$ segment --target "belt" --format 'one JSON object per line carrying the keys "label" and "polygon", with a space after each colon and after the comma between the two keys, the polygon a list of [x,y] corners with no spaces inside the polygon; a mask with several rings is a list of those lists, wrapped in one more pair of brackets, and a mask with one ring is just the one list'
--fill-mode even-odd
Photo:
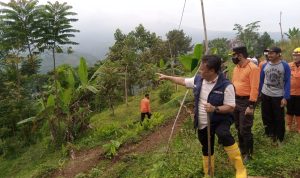
{"label": "belt", "polygon": [[240,96],[236,95],[235,98],[238,99],[249,99],[251,97],[249,96]]}

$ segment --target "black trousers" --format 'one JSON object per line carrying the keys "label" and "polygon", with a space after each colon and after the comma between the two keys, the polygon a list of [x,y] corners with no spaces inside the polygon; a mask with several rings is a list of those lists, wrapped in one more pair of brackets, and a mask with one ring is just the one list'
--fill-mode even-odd
{"label": "black trousers", "polygon": [[[211,155],[215,154],[214,153],[214,146],[215,134],[216,134],[218,138],[218,142],[224,146],[230,146],[234,144],[235,142],[234,138],[233,137],[230,132],[230,128],[231,122],[226,120],[216,123],[211,123],[211,131],[210,135],[211,135],[210,139],[211,145]],[[208,146],[207,127],[203,128],[205,129],[198,130],[198,138],[202,146],[202,152],[204,156],[208,156]]]}
{"label": "black trousers", "polygon": [[279,141],[283,141],[285,133],[285,128],[284,111],[284,107],[280,107],[281,103],[282,97],[272,97],[262,94],[261,99],[261,110],[263,122],[265,126],[265,133],[268,135],[272,136],[275,142],[278,138]]}
{"label": "black trousers", "polygon": [[234,113],[234,120],[235,126],[238,132],[239,147],[240,149],[242,154],[252,154],[253,152],[253,135],[251,131],[253,124],[254,116],[252,115],[245,115],[246,107],[247,109],[249,101],[247,98],[241,99],[236,98],[236,105]]}
{"label": "black trousers", "polygon": [[149,112],[145,112],[147,113],[141,113],[141,122],[143,122],[146,115],[147,115],[148,119],[152,118],[151,117],[151,113]]}

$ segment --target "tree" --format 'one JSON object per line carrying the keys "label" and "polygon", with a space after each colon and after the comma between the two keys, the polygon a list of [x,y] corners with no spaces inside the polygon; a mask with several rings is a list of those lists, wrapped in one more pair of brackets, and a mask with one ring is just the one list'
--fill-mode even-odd
{"label": "tree", "polygon": [[192,50],[193,46],[191,44],[192,38],[186,35],[183,31],[184,30],[171,30],[166,34],[167,40],[167,42],[169,45],[171,55],[175,57],[175,58],[180,55],[183,54],[184,54]]}
{"label": "tree", "polygon": [[236,30],[237,32],[237,37],[236,37],[240,42],[241,43],[247,47],[247,50],[249,54],[253,56],[254,55],[258,52],[255,51],[255,49],[257,49],[259,37],[258,29],[260,28],[259,21],[257,21],[247,24],[244,28],[243,26],[239,24],[235,24],[233,30]]}
{"label": "tree", "polygon": [[[169,61],[172,72],[172,75],[176,75],[175,74],[176,69],[178,62],[177,56],[185,54],[189,51],[191,51],[193,46],[191,44],[192,38],[188,36],[187,37],[183,31],[184,30],[175,30],[177,29],[169,31],[166,35],[167,39],[167,44],[169,49],[170,57],[170,61]],[[177,92],[177,84],[175,84],[175,89]]]}
{"label": "tree", "polygon": [[2,38],[1,42],[6,48],[8,50],[15,55],[19,54],[21,52],[28,52],[27,57],[23,56],[24,61],[27,68],[25,71],[30,75],[37,73],[40,65],[41,60],[36,56],[37,52],[33,50],[37,50],[37,46],[36,40],[39,35],[38,31],[40,23],[38,23],[39,7],[41,7],[37,5],[38,1],[36,0],[18,0],[16,1],[11,1],[7,3],[0,2],[0,3],[4,8],[0,10],[1,14],[0,18],[2,19],[3,23],[2,34]]}
{"label": "tree", "polygon": [[58,81],[57,81],[58,95],[49,94],[45,102],[43,99],[39,100],[40,111],[36,115],[28,118],[17,123],[19,125],[27,124],[31,123],[38,122],[42,120],[47,120],[49,124],[50,131],[53,142],[58,146],[66,142],[73,142],[76,137],[82,132],[88,128],[88,121],[90,112],[89,107],[88,100],[90,94],[95,94],[99,91],[93,86],[93,80],[94,76],[88,79],[88,74],[87,65],[85,59],[81,58],[77,73],[71,66],[64,65],[57,68]]}
{"label": "tree", "polygon": [[300,29],[295,27],[291,28],[293,29],[289,28],[288,33],[283,33],[290,39],[292,39],[300,36]]}
{"label": "tree", "polygon": [[217,39],[210,40],[208,44],[209,48],[210,48],[211,52],[223,58],[221,59],[227,60],[230,49],[230,41],[226,38],[215,38]]}
{"label": "tree", "polygon": [[258,42],[259,40],[258,45],[256,51],[256,55],[257,53],[259,57],[260,56],[263,54],[263,50],[267,48],[272,46],[274,43],[274,41],[267,32],[264,32],[263,35],[260,36]]}
{"label": "tree", "polygon": [[[108,58],[106,59],[113,61],[113,62],[118,61],[120,65],[119,70],[123,73],[126,78],[124,76],[124,83],[125,91],[128,91],[131,96],[134,92],[133,86],[135,86],[140,83],[141,78],[139,78],[140,74],[145,66],[144,63],[151,63],[154,61],[158,61],[159,59],[148,58],[145,56],[152,56],[154,50],[152,49],[156,48],[161,39],[158,38],[155,33],[152,33],[144,28],[141,24],[135,28],[136,29],[131,31],[127,34],[123,34],[120,29],[117,29],[114,35],[116,41],[113,46],[109,48]],[[125,97],[127,93],[125,92]]]}
{"label": "tree", "polygon": [[107,104],[112,111],[113,116],[114,114],[114,107],[117,101],[120,97],[120,91],[122,91],[122,81],[124,78],[122,72],[119,71],[120,65],[118,62],[113,62],[109,60],[107,60],[104,64],[99,67],[99,68],[95,73],[95,83],[98,89],[99,89],[99,93],[103,96],[100,96],[105,100],[103,101],[107,101]]}
{"label": "tree", "polygon": [[80,31],[72,28],[71,22],[75,22],[79,20],[75,18],[70,18],[69,16],[77,15],[77,13],[69,11],[73,8],[65,2],[60,4],[57,0],[55,3],[48,2],[46,5],[44,5],[39,23],[41,23],[42,28],[38,31],[42,34],[38,40],[38,44],[41,51],[43,51],[46,49],[51,50],[53,59],[53,63],[54,77],[56,81],[56,59],[55,54],[63,51],[62,46],[65,45],[75,45],[79,44],[70,40],[71,37],[75,37],[74,33]]}

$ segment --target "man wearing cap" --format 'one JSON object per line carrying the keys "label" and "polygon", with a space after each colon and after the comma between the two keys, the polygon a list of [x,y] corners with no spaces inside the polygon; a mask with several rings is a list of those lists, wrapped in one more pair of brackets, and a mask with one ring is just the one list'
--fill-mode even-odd
{"label": "man wearing cap", "polygon": [[261,95],[261,102],[262,100],[261,109],[262,117],[266,119],[267,125],[269,126],[267,132],[273,138],[273,142],[280,145],[284,139],[285,131],[284,108],[287,103],[287,101],[290,97],[290,79],[291,73],[289,65],[281,59],[281,49],[278,47],[273,47],[269,49],[268,55],[269,61],[263,65],[260,75],[260,80],[259,91]]}
{"label": "man wearing cap", "polygon": [[[300,102],[300,46],[293,51],[293,57],[294,61],[289,63],[289,64],[291,71],[291,95],[289,100],[287,100],[287,112],[286,116],[287,128],[288,131],[292,130],[294,121],[295,119],[297,127],[296,129],[299,134],[300,132],[300,108],[299,110]],[[298,106],[298,110],[297,108]]]}
{"label": "man wearing cap", "polygon": [[236,105],[234,113],[235,126],[238,132],[239,147],[246,163],[250,159],[253,152],[253,135],[251,131],[253,125],[255,104],[257,100],[258,96],[259,76],[259,68],[255,64],[251,62],[247,59],[248,55],[246,47],[243,46],[239,47],[233,48],[233,53],[232,60],[234,64],[236,64],[233,71],[232,82],[235,88],[236,92]]}

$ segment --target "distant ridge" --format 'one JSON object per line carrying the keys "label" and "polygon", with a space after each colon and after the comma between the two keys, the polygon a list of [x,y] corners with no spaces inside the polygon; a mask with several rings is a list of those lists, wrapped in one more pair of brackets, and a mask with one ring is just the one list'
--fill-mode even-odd
{"label": "distant ridge", "polygon": [[[85,57],[89,65],[89,66],[94,65],[96,61],[104,59],[106,54],[108,53],[108,49],[114,44],[114,31],[109,30],[105,30],[101,29],[104,30],[98,33],[100,34],[92,34],[93,36],[97,36],[100,38],[94,38],[87,33],[78,34],[78,36],[74,38],[76,42],[80,42],[78,46],[73,46],[74,53],[70,54],[56,54],[57,61],[57,65],[65,64],[69,64],[73,66],[77,66],[79,62],[80,57]],[[201,43],[204,39],[203,30],[195,28],[186,28],[188,29],[183,29],[186,35],[192,37],[192,43]],[[236,35],[236,31],[218,31],[208,30],[208,39],[211,40],[217,38],[222,38],[233,39]],[[52,54],[48,52],[41,55],[43,60],[42,65],[40,72],[45,73],[52,70],[53,66]],[[280,40],[281,36],[280,32],[268,32],[272,39],[276,41]],[[154,33],[158,34],[157,35],[162,37],[162,39],[166,39],[165,35],[168,31],[159,31]]]}
{"label": "distant ridge", "polygon": [[[69,64],[74,67],[79,65],[80,58],[83,57],[85,58],[89,66],[91,66],[96,63],[97,59],[98,60],[100,59],[92,55],[75,51],[74,52],[70,54],[62,53],[56,54],[56,65],[58,66],[64,64]],[[48,52],[41,54],[42,61],[41,66],[40,73],[46,73],[52,70],[53,70],[53,61],[52,54]]]}

